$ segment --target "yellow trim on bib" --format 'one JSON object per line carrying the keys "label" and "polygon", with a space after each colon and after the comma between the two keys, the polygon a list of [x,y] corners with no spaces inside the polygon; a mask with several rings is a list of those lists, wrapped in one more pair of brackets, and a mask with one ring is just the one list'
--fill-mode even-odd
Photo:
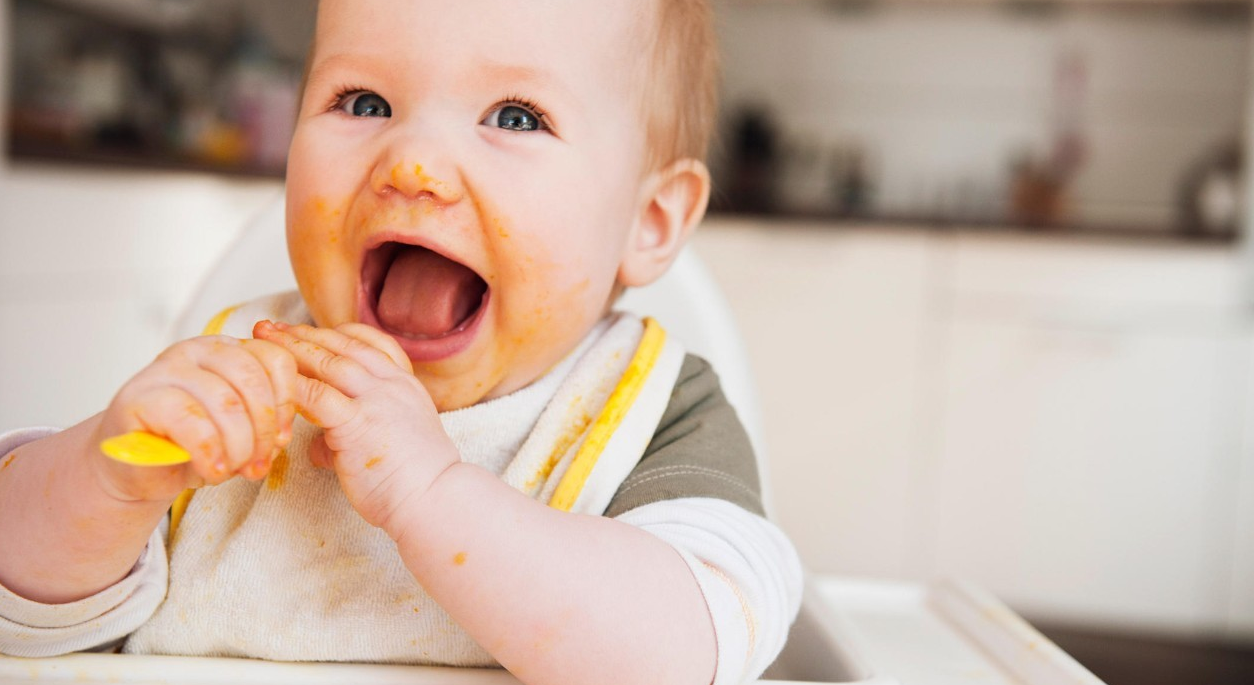
{"label": "yellow trim on bib", "polygon": [[202,331],[202,335],[216,335],[220,334],[230,316],[238,309],[240,305],[235,305],[224,309],[212,318]]}
{"label": "yellow trim on bib", "polygon": [[170,523],[167,536],[167,548],[172,547],[176,532],[195,492],[194,488],[182,491],[173,503],[170,510]]}
{"label": "yellow trim on bib", "polygon": [[[187,489],[182,492],[171,505],[170,514],[170,523],[167,535],[167,554],[173,544],[177,530],[195,492],[195,489]],[[202,331],[202,335],[217,335],[221,333],[229,317],[238,310],[241,305],[235,305],[222,310],[211,319]]]}
{"label": "yellow trim on bib", "polygon": [[588,435],[558,485],[549,503],[551,507],[563,511],[570,511],[582,491],[587,480],[610,439],[618,428],[649,377],[665,345],[666,332],[653,318],[645,318],[643,336],[634,355],[622,377],[593,424]]}

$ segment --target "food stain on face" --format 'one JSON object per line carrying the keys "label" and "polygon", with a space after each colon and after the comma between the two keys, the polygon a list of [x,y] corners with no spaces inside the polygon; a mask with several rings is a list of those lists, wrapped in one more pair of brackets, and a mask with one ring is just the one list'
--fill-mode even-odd
{"label": "food stain on face", "polygon": [[414,164],[411,170],[402,163],[398,163],[391,168],[389,173],[392,188],[411,194],[423,191],[442,193],[447,193],[447,185],[425,173],[422,164],[418,163]]}
{"label": "food stain on face", "polygon": [[[392,187],[397,188],[401,187],[404,181],[402,174],[404,173],[402,165],[399,163],[394,165],[390,171],[390,178]],[[415,176],[421,175],[421,166],[417,165],[415,168]]]}
{"label": "food stain on face", "polygon": [[384,459],[378,455],[367,460],[364,465],[366,469],[372,469],[379,465]]}
{"label": "food stain on face", "polygon": [[311,201],[310,206],[314,214],[321,217],[336,217],[342,214],[343,210],[341,207],[334,207],[329,204],[325,198],[320,197],[316,197]]}
{"label": "food stain on face", "polygon": [[461,566],[465,564],[467,556],[466,552],[462,551],[455,554],[453,558],[453,565]]}
{"label": "food stain on face", "polygon": [[15,461],[18,455],[16,450],[5,457],[2,463],[0,463],[0,470],[6,469],[13,461]]}
{"label": "food stain on face", "polygon": [[326,243],[335,244],[340,241],[344,229],[339,219],[344,213],[347,203],[343,202],[333,206],[326,198],[318,196],[308,202],[297,226],[310,228],[298,228],[297,232],[302,235],[309,235],[313,226],[324,226],[326,230],[325,235]]}
{"label": "food stain on face", "polygon": [[282,487],[285,481],[287,471],[289,463],[289,457],[286,449],[279,449],[277,454],[273,460],[271,465],[270,470],[265,482],[268,489],[275,491]]}

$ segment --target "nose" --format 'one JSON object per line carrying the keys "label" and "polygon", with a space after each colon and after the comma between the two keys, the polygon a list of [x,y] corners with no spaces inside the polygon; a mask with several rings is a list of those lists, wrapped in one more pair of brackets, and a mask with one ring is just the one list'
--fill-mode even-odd
{"label": "nose", "polygon": [[[417,139],[409,138],[394,143],[388,148],[388,152],[380,157],[371,175],[371,188],[379,195],[398,195],[411,199],[427,200],[437,204],[453,204],[459,201],[462,195],[456,165],[439,161],[449,156],[447,152],[438,150],[436,146],[425,145]],[[427,154],[424,162],[424,150]]]}

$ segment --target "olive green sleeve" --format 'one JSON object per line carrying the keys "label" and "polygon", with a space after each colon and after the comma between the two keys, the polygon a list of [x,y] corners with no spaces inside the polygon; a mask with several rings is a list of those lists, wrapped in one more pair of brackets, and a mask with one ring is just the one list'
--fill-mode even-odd
{"label": "olive green sleeve", "polygon": [[613,517],[645,504],[684,497],[708,497],[728,501],[758,515],[763,515],[757,466],[749,439],[732,406],[727,402],[714,371],[706,360],[688,354],[683,363],[670,400],[657,429],[641,460],[620,486],[604,515]]}

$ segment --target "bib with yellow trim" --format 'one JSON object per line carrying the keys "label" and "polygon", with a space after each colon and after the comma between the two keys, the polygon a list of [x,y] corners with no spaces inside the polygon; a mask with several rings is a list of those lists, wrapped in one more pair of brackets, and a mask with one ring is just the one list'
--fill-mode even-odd
{"label": "bib with yellow trim", "polygon": [[598,515],[604,512],[617,488],[641,459],[668,403],[685,354],[653,319],[639,320],[626,314],[618,314],[598,342],[582,355],[541,416],[536,427],[502,477],[508,484],[561,510]]}
{"label": "bib with yellow trim", "polygon": [[[237,478],[219,486],[202,488],[183,504],[170,536],[170,585],[166,600],[154,616],[129,639],[124,650],[131,653],[251,657],[292,661],[340,661],[487,666],[496,664],[422,589],[401,562],[393,542],[380,530],[365,523],[348,504],[333,472],[311,467],[306,451],[319,429],[298,418],[286,459],[277,460],[269,478],[262,484]],[[483,466],[528,495],[560,510],[602,515],[620,485],[643,456],[674,390],[685,351],[654,322],[616,313],[600,323],[581,344],[545,376],[513,394],[439,417],[465,461]],[[221,315],[217,333],[247,337],[254,322],[264,318],[306,323],[309,317],[295,293],[247,304]]]}

